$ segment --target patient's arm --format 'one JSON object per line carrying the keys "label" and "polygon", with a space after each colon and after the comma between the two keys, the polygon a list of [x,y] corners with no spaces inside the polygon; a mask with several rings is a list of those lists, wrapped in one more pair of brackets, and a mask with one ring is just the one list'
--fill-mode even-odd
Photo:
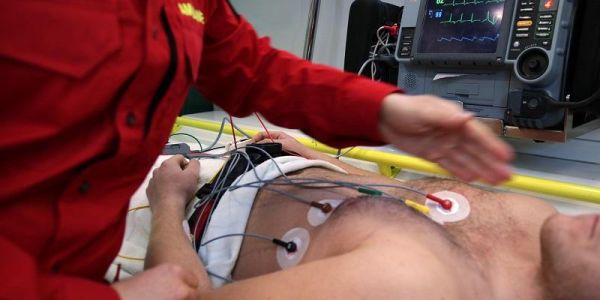
{"label": "patient's arm", "polygon": [[199,162],[193,160],[188,163],[182,156],[178,155],[164,162],[161,167],[155,170],[147,190],[148,197],[152,211],[152,222],[147,254],[145,261],[145,270],[161,264],[168,263],[177,265],[194,274],[198,281],[198,292],[205,292],[210,290],[211,286],[206,272],[197,254],[192,247],[190,240],[183,228],[183,223],[185,219],[184,212],[187,202],[192,199],[197,187],[199,177]]}
{"label": "patient's arm", "polygon": [[[325,161],[335,165],[345,170],[349,173],[355,175],[373,176],[374,173],[355,167],[331,156],[311,149],[301,144],[297,140],[283,132],[270,132],[273,142],[281,143],[284,151],[304,157],[308,159],[316,159]],[[269,136],[265,132],[261,132],[252,138],[252,141],[256,143],[267,143],[272,142]]]}

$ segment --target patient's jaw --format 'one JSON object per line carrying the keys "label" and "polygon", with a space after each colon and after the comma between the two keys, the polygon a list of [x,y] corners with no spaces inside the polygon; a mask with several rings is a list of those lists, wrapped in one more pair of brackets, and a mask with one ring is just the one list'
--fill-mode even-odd
{"label": "patient's jaw", "polygon": [[548,294],[549,299],[576,299],[580,300],[593,299],[600,299],[600,290],[597,283],[600,278],[600,230],[598,222],[600,215],[591,215],[575,217],[570,217],[562,215],[555,215],[547,220],[542,229],[541,239],[542,249],[542,272]]}

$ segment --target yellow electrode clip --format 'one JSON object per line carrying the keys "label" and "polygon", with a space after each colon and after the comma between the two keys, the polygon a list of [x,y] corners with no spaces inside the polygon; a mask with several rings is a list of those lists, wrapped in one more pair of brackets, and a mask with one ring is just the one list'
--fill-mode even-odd
{"label": "yellow electrode clip", "polygon": [[430,208],[424,205],[422,205],[414,201],[407,199],[406,199],[404,203],[408,206],[425,215],[428,215],[429,211],[430,213]]}

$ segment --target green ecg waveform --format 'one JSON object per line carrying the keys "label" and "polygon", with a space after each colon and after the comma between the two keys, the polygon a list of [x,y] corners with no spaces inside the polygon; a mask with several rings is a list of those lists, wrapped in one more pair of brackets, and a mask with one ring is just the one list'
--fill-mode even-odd
{"label": "green ecg waveform", "polygon": [[499,3],[503,3],[506,1],[504,0],[485,0],[487,1],[481,0],[471,0],[473,1],[462,0],[462,2],[457,2],[456,0],[452,0],[452,3],[444,3],[443,6],[449,6],[453,7],[458,6],[477,5],[482,4]]}
{"label": "green ecg waveform", "polygon": [[485,18],[483,19],[476,19],[473,13],[472,12],[470,18],[465,18],[464,14],[462,13],[461,12],[460,17],[455,19],[453,14],[451,12],[449,19],[444,21],[441,21],[440,24],[453,24],[474,23],[485,23],[487,22],[493,25],[496,25],[500,20],[500,18],[491,15],[490,11],[488,11]]}

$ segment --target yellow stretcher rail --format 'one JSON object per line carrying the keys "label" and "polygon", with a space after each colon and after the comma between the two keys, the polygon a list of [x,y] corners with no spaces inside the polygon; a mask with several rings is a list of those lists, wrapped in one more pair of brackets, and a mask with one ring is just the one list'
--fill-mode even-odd
{"label": "yellow stretcher rail", "polygon": [[[551,180],[536,177],[514,174],[510,180],[502,184],[502,186],[532,192],[569,199],[577,200],[590,203],[600,204],[600,188],[559,181]],[[448,173],[436,164],[417,158],[406,155],[397,154],[361,148],[354,148],[344,155],[347,157],[377,163],[378,165],[393,166],[431,174],[444,175],[448,175]],[[176,121],[176,125],[181,126],[187,126],[205,130],[218,132],[220,127],[220,123],[211,121],[179,117]],[[308,147],[324,153],[332,154],[336,154],[338,150],[308,138],[297,138],[298,141]],[[253,135],[259,131],[243,128],[244,132]],[[231,126],[225,126],[223,133],[232,134]]]}

